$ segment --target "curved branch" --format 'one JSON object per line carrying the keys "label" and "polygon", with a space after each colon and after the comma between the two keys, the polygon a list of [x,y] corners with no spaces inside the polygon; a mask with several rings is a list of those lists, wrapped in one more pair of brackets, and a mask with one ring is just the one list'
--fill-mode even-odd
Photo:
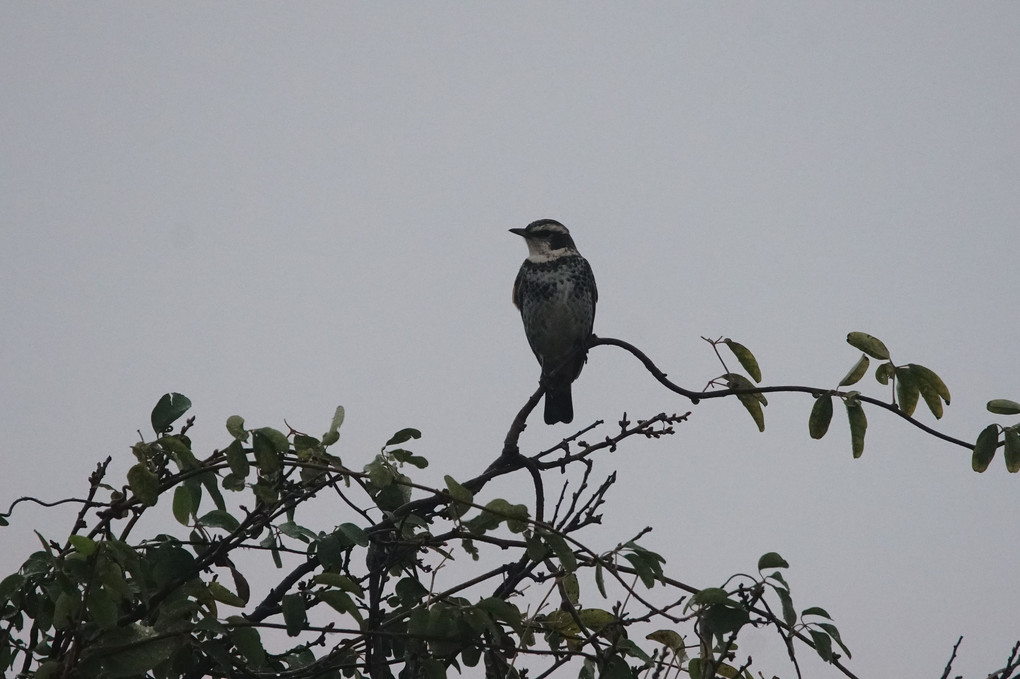
{"label": "curved branch", "polygon": [[[657,367],[645,354],[630,343],[615,338],[597,337],[593,335],[589,346],[616,346],[629,352],[642,362],[651,375],[666,388],[691,400],[695,405],[704,399],[719,398],[744,394],[774,393],[778,392],[791,393],[807,393],[813,395],[825,393],[843,397],[848,395],[852,392],[822,388],[792,385],[782,386],[768,386],[755,388],[723,389],[708,391],[695,391],[683,388],[668,379],[666,374]],[[857,393],[856,398],[861,401],[886,410],[900,417],[912,425],[937,438],[973,451],[973,443],[961,440],[943,433],[917,420],[901,410],[897,406],[872,397]]]}

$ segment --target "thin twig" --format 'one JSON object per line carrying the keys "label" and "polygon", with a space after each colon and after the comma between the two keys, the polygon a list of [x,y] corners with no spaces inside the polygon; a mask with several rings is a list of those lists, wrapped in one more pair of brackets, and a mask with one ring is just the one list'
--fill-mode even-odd
{"label": "thin twig", "polygon": [[964,637],[961,635],[953,646],[951,655],[945,666],[941,679],[948,679],[951,671],[952,665],[957,655],[957,651]]}

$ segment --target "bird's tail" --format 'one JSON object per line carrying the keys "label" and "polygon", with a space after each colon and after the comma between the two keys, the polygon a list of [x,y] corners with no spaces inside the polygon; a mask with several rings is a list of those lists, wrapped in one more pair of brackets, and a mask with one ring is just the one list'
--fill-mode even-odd
{"label": "bird's tail", "polygon": [[561,388],[547,391],[545,397],[545,402],[544,417],[546,424],[554,424],[558,422],[569,423],[573,420],[573,411],[570,384],[568,383],[565,388]]}

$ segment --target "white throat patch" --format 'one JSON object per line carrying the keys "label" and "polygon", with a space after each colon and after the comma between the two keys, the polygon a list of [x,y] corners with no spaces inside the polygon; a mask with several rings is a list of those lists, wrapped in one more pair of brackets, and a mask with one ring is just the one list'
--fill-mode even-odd
{"label": "white throat patch", "polygon": [[534,263],[542,263],[552,261],[565,256],[578,255],[577,249],[567,247],[554,250],[550,249],[548,240],[526,239],[529,252],[528,260]]}

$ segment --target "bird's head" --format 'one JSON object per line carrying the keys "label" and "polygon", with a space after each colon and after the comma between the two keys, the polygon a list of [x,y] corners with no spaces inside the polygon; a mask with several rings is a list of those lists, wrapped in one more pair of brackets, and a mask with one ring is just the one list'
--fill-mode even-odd
{"label": "bird's head", "polygon": [[553,260],[563,256],[579,254],[567,228],[557,221],[550,219],[542,219],[533,222],[524,228],[515,228],[509,229],[510,232],[521,236],[525,239],[529,250],[529,260],[533,262],[544,262]]}

